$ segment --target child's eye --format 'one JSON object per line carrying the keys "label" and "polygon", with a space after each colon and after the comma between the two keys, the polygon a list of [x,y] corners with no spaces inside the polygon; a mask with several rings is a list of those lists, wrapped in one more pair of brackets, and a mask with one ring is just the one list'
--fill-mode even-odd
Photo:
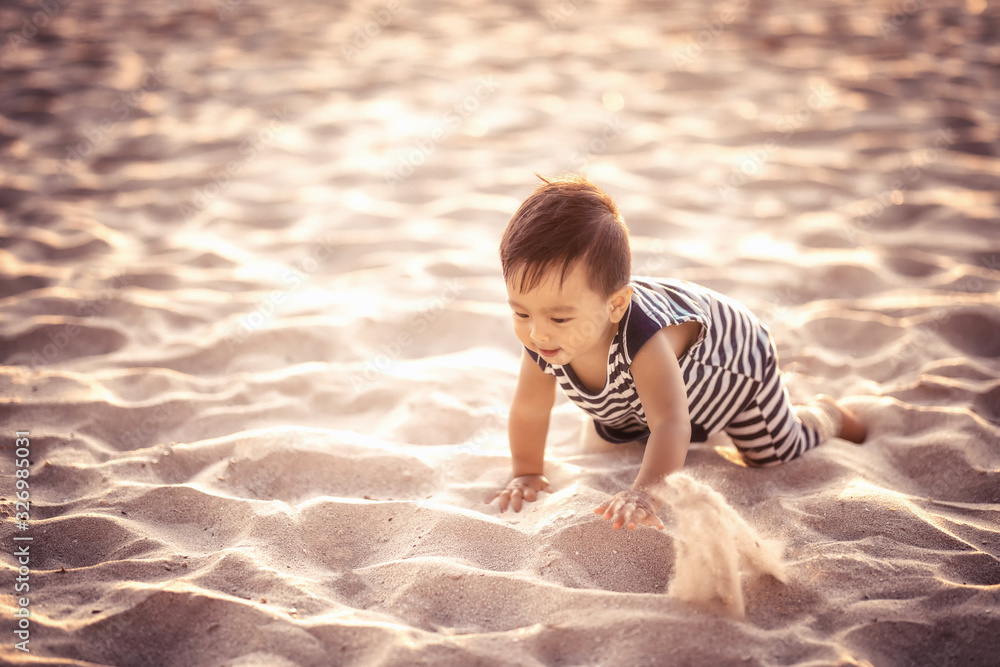
{"label": "child's eye", "polygon": [[524,313],[520,313],[515,311],[514,314],[517,317],[522,319],[526,319],[530,316]]}
{"label": "child's eye", "polygon": [[554,323],[558,324],[562,324],[570,321],[571,318],[551,318]]}

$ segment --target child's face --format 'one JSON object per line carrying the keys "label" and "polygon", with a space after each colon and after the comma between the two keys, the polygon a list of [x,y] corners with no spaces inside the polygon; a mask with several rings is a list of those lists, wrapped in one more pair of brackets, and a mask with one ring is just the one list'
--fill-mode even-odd
{"label": "child's face", "polygon": [[625,288],[606,298],[590,287],[584,262],[576,262],[560,285],[558,269],[550,270],[536,287],[526,292],[518,290],[519,274],[507,283],[508,301],[512,309],[515,334],[527,348],[539,354],[548,362],[555,365],[566,365],[577,359],[593,354],[606,363],[607,350],[616,330],[615,324],[623,317],[630,295],[630,288]]}

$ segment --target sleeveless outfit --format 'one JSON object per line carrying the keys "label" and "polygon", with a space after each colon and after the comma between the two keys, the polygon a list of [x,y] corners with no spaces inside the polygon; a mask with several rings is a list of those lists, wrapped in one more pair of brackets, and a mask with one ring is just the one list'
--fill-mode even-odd
{"label": "sleeveless outfit", "polygon": [[745,306],[708,288],[681,280],[634,277],[632,298],[609,350],[606,385],[596,394],[585,388],[569,365],[552,365],[530,349],[528,353],[543,371],[555,377],[568,398],[594,419],[597,433],[608,442],[623,443],[648,438],[650,431],[630,371],[632,360],[645,343],[663,327],[694,321],[702,326],[698,339],[678,361],[686,388],[693,442],[702,442],[718,431],[725,430],[745,459],[760,466],[790,461],[840,431],[840,414],[822,402],[793,409],[778,370],[776,351],[768,329]]}

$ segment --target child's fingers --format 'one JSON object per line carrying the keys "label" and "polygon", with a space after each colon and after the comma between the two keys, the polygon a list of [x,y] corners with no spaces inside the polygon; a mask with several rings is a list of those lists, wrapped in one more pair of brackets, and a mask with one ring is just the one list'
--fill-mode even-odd
{"label": "child's fingers", "polygon": [[537,500],[540,491],[550,492],[551,487],[547,483],[542,487],[537,489],[529,485],[518,483],[512,483],[511,485],[493,495],[487,503],[491,503],[495,500],[499,499],[499,506],[502,513],[509,508],[516,512],[520,512],[524,502],[533,502]]}
{"label": "child's fingers", "polygon": [[509,493],[506,489],[499,492],[496,496],[499,500],[499,506],[502,513],[508,508],[510,496],[509,497]]}
{"label": "child's fingers", "polygon": [[637,510],[636,517],[636,522],[640,524],[655,528],[661,530],[665,528],[663,522],[651,508],[641,507]]}
{"label": "child's fingers", "polygon": [[630,529],[634,529],[638,525],[645,525],[663,530],[664,526],[655,512],[640,499],[630,498],[618,495],[595,508],[595,513],[602,514],[605,519],[612,521],[612,527],[616,530],[626,526]]}
{"label": "child's fingers", "polygon": [[627,494],[619,494],[604,502],[594,509],[595,513],[601,515],[607,520],[611,520],[613,529],[619,529],[625,526],[633,530],[637,525],[645,525],[663,530],[664,526],[654,511],[641,499],[631,497]]}
{"label": "child's fingers", "polygon": [[634,529],[637,523],[641,523],[642,518],[645,514],[645,512],[638,504],[631,500],[626,506],[624,515],[623,525],[628,527],[630,529]]}
{"label": "child's fingers", "polygon": [[612,527],[616,530],[621,528],[626,523],[629,512],[628,509],[628,503],[625,502],[619,497],[612,505],[606,514],[606,518],[612,520]]}
{"label": "child's fingers", "polygon": [[630,509],[626,521],[629,529],[633,529],[634,530],[637,524],[644,524],[648,514],[647,510],[637,506],[632,510]]}
{"label": "child's fingers", "polygon": [[625,508],[627,504],[619,494],[612,498],[608,510],[604,514],[604,518],[611,521],[611,527],[617,530],[625,524]]}
{"label": "child's fingers", "polygon": [[509,508],[516,512],[520,512],[524,502],[532,502],[536,500],[540,491],[550,492],[551,488],[548,482],[541,476],[522,476],[511,481],[506,488],[493,495],[488,502],[498,499],[501,512],[505,511]]}
{"label": "child's fingers", "polygon": [[516,488],[510,492],[510,500],[512,509],[516,512],[520,512],[523,502],[523,490],[520,488]]}

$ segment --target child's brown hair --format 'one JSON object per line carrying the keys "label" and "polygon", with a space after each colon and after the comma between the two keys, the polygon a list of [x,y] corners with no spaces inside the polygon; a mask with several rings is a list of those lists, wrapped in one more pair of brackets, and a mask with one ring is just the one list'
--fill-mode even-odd
{"label": "child's brown hair", "polygon": [[578,260],[585,261],[591,289],[606,297],[627,284],[631,278],[631,254],[627,227],[614,202],[607,194],[583,176],[572,175],[550,181],[540,176],[543,182],[521,205],[508,224],[501,239],[500,252],[504,278],[509,282],[520,272],[520,291],[532,290],[550,269],[561,267],[560,281],[564,280],[567,273]]}

